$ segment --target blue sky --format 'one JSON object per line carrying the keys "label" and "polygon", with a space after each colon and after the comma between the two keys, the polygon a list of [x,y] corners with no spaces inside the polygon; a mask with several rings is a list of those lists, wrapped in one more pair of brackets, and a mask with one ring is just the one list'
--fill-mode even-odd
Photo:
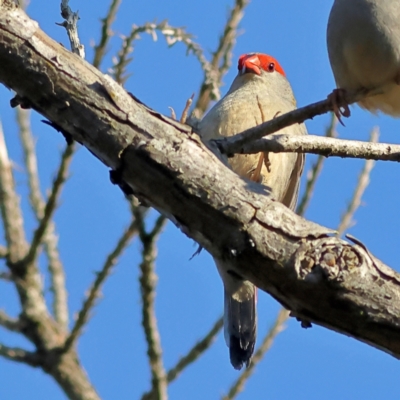
{"label": "blue sky", "polygon": [[[394,398],[400,391],[398,362],[390,356],[355,340],[317,326],[306,330],[291,318],[238,399],[315,399]],[[137,280],[140,245],[135,240],[122,258],[104,287],[103,295],[79,343],[79,352],[83,366],[103,399],[135,399],[149,388],[149,369],[146,362],[144,337],[140,327],[140,297]],[[82,146],[72,164],[71,177],[63,193],[55,219],[60,237],[60,252],[66,268],[71,318],[80,307],[86,290],[122,231],[129,223],[128,207],[119,190],[109,182],[107,169]],[[242,53],[257,51],[271,54],[279,60],[292,84],[299,106],[324,99],[334,86],[325,44],[326,23],[332,1],[310,0],[306,1],[290,0],[284,2],[254,0],[247,9],[234,53],[234,60]],[[222,285],[211,259],[205,252],[189,261],[196,248],[195,244],[169,223],[160,241],[157,269],[159,277],[156,305],[166,368],[171,367],[211,326],[222,311]],[[168,50],[163,37],[156,42],[144,34],[136,44],[126,88],[151,107],[167,114],[171,105],[179,114],[189,96],[198,89],[203,76],[194,56],[188,56],[181,43]],[[355,216],[355,225],[348,231],[364,242],[377,257],[397,270],[400,216],[398,209],[400,170],[396,163],[378,162],[371,175],[371,183]],[[149,1],[143,2],[123,2],[114,27],[117,34],[128,34],[131,25],[168,19],[171,25],[185,27],[209,54],[215,47],[231,2],[226,0],[194,2],[179,0]],[[229,364],[228,352],[221,333],[211,350],[169,387],[170,399],[212,399],[221,397],[239,374]],[[306,217],[311,220],[335,229],[349,200],[363,161],[329,158],[326,163]],[[65,399],[64,395],[51,378],[40,371],[0,359],[0,399]],[[340,137],[365,140],[374,126],[380,126],[382,142],[400,143],[400,121],[388,117],[371,115],[357,107],[352,107],[352,117],[338,128]],[[10,92],[0,87],[0,113],[10,154],[16,166],[15,174],[26,216],[25,224],[30,236],[34,225],[26,197],[26,182],[13,111],[9,108]],[[41,116],[33,115],[43,193],[49,188],[64,141],[62,136],[40,123]],[[80,12],[79,32],[89,61],[93,58],[92,42],[99,40],[100,20],[105,14],[109,1],[83,2],[72,0],[70,6]],[[51,37],[69,47],[65,31],[54,24],[61,21],[58,1],[32,1],[27,11]],[[280,306],[266,293],[259,295],[259,338],[263,337]],[[0,306],[12,315],[18,314],[17,298],[11,285],[0,282]],[[322,135],[330,120],[327,115],[307,122],[309,133]],[[28,342],[0,330],[0,341],[6,344],[31,348]],[[111,42],[103,71],[111,66],[111,59],[121,42],[116,34]],[[226,92],[236,73],[235,60],[221,91]],[[307,156],[307,168],[314,161],[314,156]]]}

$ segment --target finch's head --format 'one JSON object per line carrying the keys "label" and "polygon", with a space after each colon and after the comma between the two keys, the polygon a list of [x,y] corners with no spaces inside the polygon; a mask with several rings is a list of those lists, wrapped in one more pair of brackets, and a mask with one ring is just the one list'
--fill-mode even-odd
{"label": "finch's head", "polygon": [[243,75],[248,73],[252,73],[257,75],[261,75],[265,73],[273,73],[277,72],[284,76],[285,76],[285,72],[276,59],[271,56],[265,54],[259,53],[250,53],[239,56],[238,67],[239,75]]}

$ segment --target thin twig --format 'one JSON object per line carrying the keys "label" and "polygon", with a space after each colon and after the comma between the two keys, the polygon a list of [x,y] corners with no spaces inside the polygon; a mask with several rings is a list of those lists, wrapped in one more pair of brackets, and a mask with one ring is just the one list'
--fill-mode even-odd
{"label": "thin twig", "polygon": [[129,244],[134,235],[138,232],[137,221],[132,219],[131,223],[123,233],[113,251],[108,255],[102,269],[97,274],[96,278],[91,287],[88,295],[78,315],[78,317],[68,337],[65,342],[63,349],[63,352],[67,352],[74,344],[81,333],[84,326],[88,320],[90,311],[91,311],[95,304],[96,300],[99,296],[101,288],[112,269],[117,263],[118,259]]}
{"label": "thin twig", "polygon": [[[65,275],[58,248],[58,240],[55,225],[53,220],[49,220],[47,230],[43,238],[43,242],[48,260],[48,266],[51,283],[51,289],[53,293],[53,312],[56,320],[65,332],[68,326],[68,314],[67,295],[65,283]],[[41,221],[44,215],[45,203],[41,193],[37,165],[37,160],[34,141],[30,125],[30,111],[19,108],[16,108],[17,122],[19,126],[19,132],[23,150],[28,179],[30,201],[37,221]],[[68,152],[68,157],[72,157],[74,152]]]}
{"label": "thin twig", "polygon": [[13,279],[12,275],[10,271],[0,271],[0,279],[4,281],[11,282],[13,281]]}
{"label": "thin twig", "polygon": [[243,389],[246,382],[253,373],[257,365],[263,358],[265,354],[271,347],[275,338],[284,328],[284,322],[288,319],[289,315],[289,311],[283,308],[281,308],[272,326],[269,330],[263,341],[255,353],[252,359],[250,366],[242,372],[238,379],[234,383],[229,390],[227,395],[223,397],[223,400],[231,400],[235,398]]}
{"label": "thin twig", "polygon": [[185,107],[182,113],[180,120],[181,123],[185,124],[187,119],[189,110],[192,104],[194,96],[194,94],[192,94],[192,95],[187,101],[185,105]]}
{"label": "thin twig", "polygon": [[365,159],[387,161],[400,162],[400,145],[387,143],[374,143],[361,141],[330,138],[313,135],[303,135],[299,136],[275,134],[268,137],[247,145],[243,149],[243,153],[250,154],[255,154],[266,151],[279,153],[284,152],[319,154],[327,157],[356,158]]}
{"label": "thin twig", "polygon": [[84,47],[80,42],[78,33],[77,24],[79,17],[78,12],[73,12],[69,6],[69,0],[61,0],[61,16],[66,20],[62,23],[56,23],[57,25],[62,26],[66,29],[70,41],[71,51],[79,56],[84,59],[85,57],[85,51]]}
{"label": "thin twig", "polygon": [[121,0],[111,0],[111,1],[106,17],[101,20],[102,24],[101,29],[101,36],[99,44],[94,47],[94,56],[92,64],[97,68],[99,68],[107,50],[107,45],[113,33],[111,29],[111,26],[115,19],[115,17],[121,3]]}
{"label": "thin twig", "polygon": [[[270,135],[284,128],[297,123],[303,123],[306,119],[311,119],[316,116],[321,115],[333,110],[334,106],[331,100],[326,99],[289,112],[251,128],[231,137],[217,140],[218,146],[223,153],[228,154],[245,153],[249,152],[249,148],[251,148],[251,152],[255,151],[253,142],[257,141],[265,136]],[[353,92],[348,92],[337,102],[339,107],[352,104],[360,100],[370,96],[381,93],[376,89],[367,90],[363,89]],[[311,135],[302,136],[300,143],[307,143],[311,142]],[[259,148],[256,152],[265,151],[274,151],[269,148]],[[324,138],[324,143],[335,140]],[[328,149],[325,149],[324,155],[329,155]],[[268,138],[264,138],[265,142],[272,141]],[[280,146],[286,145],[284,141]],[[285,135],[275,135],[279,137]],[[276,141],[276,138],[271,140]],[[304,149],[299,152],[304,152]]]}
{"label": "thin twig", "polygon": [[[323,165],[326,159],[326,157],[319,155],[317,159],[310,169],[307,173],[307,179],[304,193],[296,209],[296,213],[301,216],[304,216],[314,191],[315,186],[318,179],[322,170]],[[336,137],[337,135],[336,129],[337,123],[337,119],[334,113],[331,113],[331,120],[329,125],[325,133],[325,137]]]}
{"label": "thin twig", "polygon": [[223,326],[223,319],[221,316],[214,324],[208,333],[191,348],[186,355],[181,357],[177,364],[168,371],[167,376],[168,384],[175,380],[184,369],[195,362],[211,345],[214,341],[217,335]]}
{"label": "thin twig", "polygon": [[22,323],[19,319],[13,318],[8,315],[2,310],[0,310],[0,326],[4,327],[10,331],[19,332],[21,332],[22,327]]}
{"label": "thin twig", "polygon": [[192,35],[186,32],[184,28],[170,26],[166,20],[159,23],[151,23],[149,22],[141,26],[133,25],[130,34],[126,37],[123,38],[123,42],[120,50],[116,56],[112,70],[114,79],[118,82],[122,84],[126,81],[127,77],[126,72],[126,66],[133,60],[128,56],[133,52],[132,43],[139,38],[141,33],[146,33],[152,36],[153,40],[157,41],[157,32],[160,32],[165,38],[169,47],[171,47],[178,42],[182,42],[187,47],[187,54],[193,53],[200,63],[202,68],[205,72],[208,82],[215,82],[214,72],[205,56],[203,51],[199,44],[194,41]]}
{"label": "thin twig", "polygon": [[157,276],[155,272],[155,262],[157,250],[156,243],[159,235],[167,220],[162,214],[158,218],[151,232],[147,234],[144,224],[144,220],[139,226],[139,236],[143,245],[142,256],[142,261],[140,265],[141,274],[140,279],[140,284],[142,299],[142,323],[145,334],[147,345],[147,350],[152,378],[152,388],[151,390],[154,394],[154,398],[158,400],[167,400],[167,378],[162,358],[162,350],[160,336],[155,311],[155,301]]}
{"label": "thin twig", "polygon": [[[219,100],[219,89],[222,84],[222,79],[231,66],[232,51],[235,44],[238,31],[238,26],[244,15],[244,9],[249,4],[249,0],[235,0],[235,1],[225,25],[223,33],[220,38],[217,48],[213,55],[210,65],[214,74],[204,70],[205,74],[203,82],[200,89],[198,98],[194,109],[194,113],[197,118],[200,118],[208,108],[211,100]],[[213,79],[210,81],[210,74]]]}
{"label": "thin twig", "polygon": [[56,177],[53,183],[52,189],[44,210],[43,217],[40,221],[39,225],[35,231],[28,254],[25,262],[30,263],[37,258],[40,246],[42,243],[47,231],[49,224],[57,205],[57,201],[63,187],[64,182],[67,178],[69,167],[75,147],[74,143],[66,144],[66,147],[61,157],[61,160]]}
{"label": "thin twig", "polygon": [[6,258],[8,254],[8,251],[6,247],[2,246],[0,246],[0,258]]}
{"label": "thin twig", "polygon": [[[342,217],[339,226],[337,230],[337,236],[340,237],[346,230],[350,228],[352,224],[352,220],[355,213],[361,204],[362,197],[366,189],[370,182],[370,175],[373,168],[376,162],[372,160],[366,160],[358,178],[358,181],[351,200],[348,206],[346,211]],[[378,128],[374,128],[371,133],[370,138],[370,142],[375,143],[379,140],[379,132]]]}
{"label": "thin twig", "polygon": [[[207,351],[214,341],[217,335],[221,329],[223,325],[223,319],[221,316],[214,324],[208,333],[200,340],[188,351],[186,355],[182,356],[178,361],[175,366],[170,369],[167,373],[167,380],[168,384],[174,381],[188,366],[192,364],[203,354]],[[149,400],[153,399],[154,394],[153,390],[144,394],[141,399],[144,400]]]}
{"label": "thin twig", "polygon": [[25,238],[25,234],[23,226],[23,218],[21,209],[19,203],[19,197],[16,192],[12,170],[12,166],[8,156],[7,150],[1,123],[0,121],[0,207],[8,253],[9,266],[12,267],[13,263],[20,261],[26,254],[27,244]]}
{"label": "thin twig", "polygon": [[27,351],[20,348],[13,347],[9,347],[2,344],[0,344],[0,356],[1,356],[12,361],[20,362],[31,366],[36,367],[41,366],[43,362],[42,356],[37,353]]}

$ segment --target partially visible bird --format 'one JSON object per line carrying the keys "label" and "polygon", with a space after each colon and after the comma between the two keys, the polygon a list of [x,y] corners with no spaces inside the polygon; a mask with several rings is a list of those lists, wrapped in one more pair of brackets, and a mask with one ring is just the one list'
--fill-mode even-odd
{"label": "partially visible bird", "polygon": [[[268,55],[259,53],[251,53],[240,56],[238,63],[238,73],[228,92],[205,116],[200,122],[197,128],[202,139],[206,141],[226,136],[231,136],[297,108],[291,87],[282,68],[274,58]],[[243,365],[249,365],[254,349],[256,339],[257,321],[256,305],[257,299],[256,287],[233,271],[228,260],[214,258],[224,285],[224,324],[225,338],[230,354],[231,363],[235,369],[241,369]],[[233,170],[243,178],[253,180],[269,187],[274,197],[293,210],[297,201],[300,179],[304,162],[304,155],[293,153],[261,153],[248,155],[236,155],[228,161]],[[308,133],[304,125],[295,124],[278,132],[282,134],[303,135]]]}
{"label": "partially visible bird", "polygon": [[[386,114],[398,117],[400,116],[400,1],[396,0],[335,0],[330,13],[327,30],[327,44],[330,62],[338,89],[334,90],[331,96],[334,103],[346,91],[362,89],[376,90],[376,95],[369,96],[358,102],[360,106],[374,113],[381,111]],[[338,107],[334,110],[338,116]],[[345,112],[349,114],[348,106]]]}

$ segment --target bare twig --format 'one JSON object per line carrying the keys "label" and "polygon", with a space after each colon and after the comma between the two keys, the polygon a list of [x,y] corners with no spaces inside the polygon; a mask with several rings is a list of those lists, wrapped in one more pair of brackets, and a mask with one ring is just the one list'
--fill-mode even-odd
{"label": "bare twig", "polygon": [[[188,54],[193,53],[199,61],[204,71],[209,82],[215,82],[215,73],[208,62],[200,45],[195,42],[190,34],[186,32],[184,28],[170,26],[167,21],[163,21],[160,23],[151,23],[149,22],[141,26],[133,25],[130,34],[123,39],[123,43],[114,62],[113,71],[113,76],[116,81],[123,84],[127,80],[126,70],[125,72],[127,66],[132,59],[128,55],[133,51],[132,45],[133,41],[139,39],[141,33],[146,33],[152,36],[153,40],[157,41],[157,32],[160,32],[166,39],[168,46],[170,47],[179,42],[182,42],[186,46]],[[217,86],[215,90],[219,90]]]}
{"label": "bare twig", "polygon": [[181,123],[185,124],[188,116],[188,113],[193,101],[194,95],[193,93],[192,95],[187,101],[184,109],[181,116],[180,121]]}
{"label": "bare twig", "polygon": [[243,147],[243,152],[247,154],[256,154],[262,151],[276,152],[278,153],[283,152],[306,153],[319,154],[326,157],[357,158],[373,160],[389,161],[400,162],[400,145],[387,143],[375,143],[352,140],[347,140],[310,135],[298,136],[274,134],[268,137],[247,145]]}
{"label": "bare twig", "polygon": [[85,57],[85,51],[84,46],[80,43],[77,26],[77,23],[79,19],[78,11],[73,13],[69,5],[69,0],[61,0],[61,16],[66,20],[62,23],[57,23],[57,25],[62,26],[66,29],[70,41],[71,51],[79,56],[84,59]]}
{"label": "bare twig", "polygon": [[[363,168],[358,178],[358,181],[351,200],[344,215],[342,216],[341,221],[337,230],[337,236],[340,237],[347,229],[351,227],[353,217],[356,211],[360,206],[362,197],[370,181],[370,174],[374,166],[375,161],[371,160],[366,160]],[[370,140],[372,143],[376,143],[379,138],[379,130],[376,128],[371,131]]]}
{"label": "bare twig", "polygon": [[29,191],[29,196],[32,207],[38,219],[43,217],[44,202],[41,195],[35,147],[30,124],[30,110],[28,110],[17,107],[16,110],[16,116],[19,129],[20,138],[24,154],[25,164],[28,177]]}
{"label": "bare twig", "polygon": [[101,36],[99,44],[95,46],[94,51],[94,56],[92,64],[97,68],[99,68],[107,50],[107,45],[113,33],[111,30],[111,26],[115,19],[115,17],[121,3],[121,0],[111,0],[111,1],[106,17],[101,20],[102,24],[101,31]]}
{"label": "bare twig", "polygon": [[[331,101],[327,99],[294,110],[279,116],[269,121],[263,123],[231,137],[220,139],[216,141],[221,151],[226,154],[247,153],[251,147],[250,152],[271,151],[275,151],[265,147],[261,147],[256,151],[254,147],[260,145],[252,143],[266,136],[276,132],[283,128],[297,123],[301,123],[316,116],[321,115],[333,110],[333,105]],[[344,105],[349,105],[369,96],[381,93],[375,89],[369,90],[363,89],[355,92],[346,92],[346,96],[343,96],[337,104],[340,107]],[[312,135],[304,137],[301,143],[308,143],[312,141]],[[264,138],[265,142],[278,140],[276,139]],[[335,140],[324,138],[323,142],[328,142]],[[329,155],[328,149],[325,149],[323,155]],[[298,151],[301,152],[309,152],[309,148]],[[313,146],[311,144],[310,152],[314,152]],[[281,143],[277,146],[284,146],[284,143]]]}
{"label": "bare twig", "polygon": [[0,271],[0,279],[4,281],[12,282],[13,280],[12,275],[10,271]]}
{"label": "bare twig", "polygon": [[8,315],[2,310],[0,310],[0,326],[1,326],[11,331],[17,332],[21,332],[22,326],[21,320],[13,318]]}
{"label": "bare twig", "polygon": [[10,347],[0,344],[0,356],[1,356],[12,361],[20,362],[31,366],[36,367],[40,366],[43,362],[42,357],[37,353],[27,351],[20,348],[16,348]]}
{"label": "bare twig", "polygon": [[168,383],[169,383],[176,379],[183,370],[188,366],[196,361],[211,345],[214,341],[218,333],[221,329],[223,325],[223,319],[221,316],[214,324],[208,333],[199,341],[195,344],[185,356],[181,357],[175,366],[168,371],[167,376]]}
{"label": "bare twig", "polygon": [[2,246],[0,246],[0,258],[6,258],[8,254],[8,251],[6,247]]}
{"label": "bare twig", "polygon": [[235,398],[243,389],[246,382],[253,373],[257,365],[263,358],[265,354],[271,347],[275,338],[284,328],[284,324],[289,316],[289,312],[282,307],[279,312],[277,317],[272,326],[269,330],[263,341],[255,353],[252,359],[250,366],[242,372],[238,379],[234,383],[229,390],[227,395],[223,397],[223,400],[231,400]]}
{"label": "bare twig", "polygon": [[40,245],[41,245],[46,234],[49,224],[57,205],[57,201],[62,189],[68,173],[69,167],[75,147],[74,143],[66,144],[66,147],[62,155],[60,165],[55,179],[53,183],[52,189],[44,210],[43,217],[40,221],[39,225],[35,231],[28,254],[25,262],[30,263],[35,260],[39,252]]}
{"label": "bare twig", "polygon": [[[209,349],[223,325],[223,319],[221,316],[214,324],[208,333],[191,348],[186,355],[182,356],[176,364],[175,366],[170,369],[167,373],[167,380],[168,384],[175,380],[187,367],[195,362],[205,351]],[[151,400],[155,392],[151,391],[146,393],[142,396],[142,400]]]}
{"label": "bare twig", "polygon": [[[220,38],[217,49],[214,53],[210,64],[213,72],[213,74],[203,69],[205,73],[205,77],[200,89],[198,98],[194,109],[194,113],[198,119],[201,117],[207,109],[211,100],[218,100],[220,96],[219,93],[219,89],[222,84],[222,79],[231,66],[232,50],[236,42],[238,26],[244,15],[244,9],[249,4],[249,0],[235,0],[235,1],[225,25],[223,33]],[[210,81],[210,75],[212,78]]]}
{"label": "bare twig", "polygon": [[[47,229],[43,239],[45,250],[49,263],[48,267],[50,275],[51,285],[51,289],[53,293],[53,310],[55,319],[66,332],[68,325],[68,315],[67,294],[65,284],[65,275],[63,266],[60,257],[57,244],[58,240],[55,227],[54,221],[49,220]],[[37,161],[34,141],[30,126],[30,111],[21,109],[19,106],[16,110],[17,119],[22,146],[24,152],[25,162],[28,177],[29,193],[30,201],[37,220],[40,221],[44,218],[45,203],[41,193],[37,165]],[[68,151],[67,157],[72,157],[73,153]]]}
{"label": "bare twig", "polygon": [[87,297],[78,315],[78,317],[72,329],[70,334],[66,340],[63,349],[66,353],[74,344],[81,333],[84,326],[88,320],[90,311],[94,306],[96,300],[99,296],[101,288],[104,282],[109,275],[112,269],[117,263],[118,259],[129,244],[131,240],[138,230],[136,220],[132,219],[131,223],[123,233],[113,251],[108,256],[101,270],[97,274],[97,276],[90,289]]}
{"label": "bare twig", "polygon": [[[155,262],[157,250],[156,243],[159,235],[167,220],[164,216],[160,215],[154,225],[154,227],[150,233],[146,232],[143,219],[139,226],[139,236],[143,245],[142,256],[142,261],[140,265],[141,274],[140,279],[140,285],[142,297],[142,324],[144,329],[147,345],[147,351],[152,377],[152,387],[151,392],[154,393],[154,398],[158,400],[167,400],[167,378],[162,358],[162,350],[160,337],[155,312],[155,301],[157,276],[155,272]],[[141,216],[138,216],[137,221]]]}
{"label": "bare twig", "polygon": [[[323,165],[326,158],[320,154],[316,161],[307,173],[307,178],[305,190],[303,195],[296,209],[296,213],[301,216],[304,216],[309,204],[311,198],[313,194],[316,183],[320,174],[322,170]],[[325,134],[326,137],[336,137],[337,134],[336,129],[337,123],[337,119],[334,113],[331,113],[331,120]]]}
{"label": "bare twig", "polygon": [[12,275],[10,271],[0,271],[0,279],[4,281],[12,282],[13,280]]}
{"label": "bare twig", "polygon": [[0,208],[8,251],[8,259],[10,262],[9,266],[23,258],[26,252],[27,246],[23,225],[23,219],[22,212],[19,205],[19,197],[16,192],[15,188],[11,162],[9,160],[2,127],[0,122]]}

